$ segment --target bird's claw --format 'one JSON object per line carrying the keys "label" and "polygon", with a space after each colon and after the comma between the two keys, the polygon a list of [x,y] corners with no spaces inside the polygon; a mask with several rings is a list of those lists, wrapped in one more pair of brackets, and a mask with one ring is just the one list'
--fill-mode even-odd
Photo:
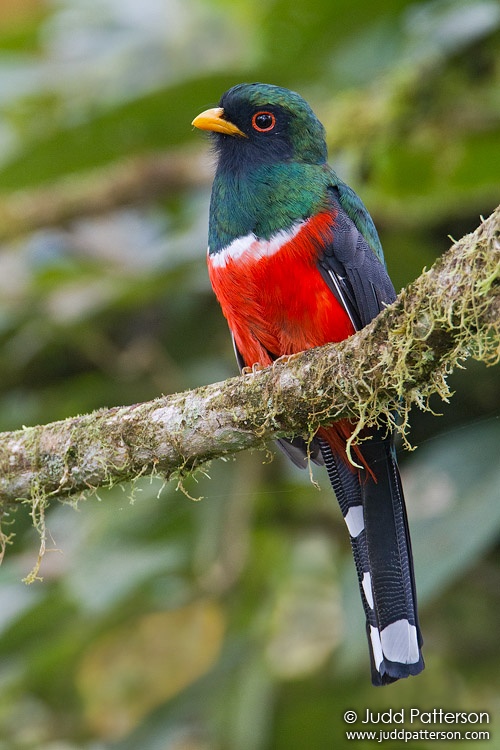
{"label": "bird's claw", "polygon": [[250,367],[248,366],[244,366],[240,372],[244,375],[255,375],[256,373],[261,371],[265,369],[265,367],[259,363],[257,362]]}
{"label": "bird's claw", "polygon": [[301,355],[303,353],[301,352],[295,352],[297,353],[283,355],[276,359],[273,364],[280,363],[286,363],[291,362]]}

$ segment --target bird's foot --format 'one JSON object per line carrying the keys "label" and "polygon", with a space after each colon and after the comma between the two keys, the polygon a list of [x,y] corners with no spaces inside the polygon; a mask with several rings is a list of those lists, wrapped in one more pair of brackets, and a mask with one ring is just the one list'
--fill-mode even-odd
{"label": "bird's foot", "polygon": [[241,371],[242,375],[255,375],[256,373],[266,369],[265,366],[257,362],[250,367],[248,366],[243,367]]}
{"label": "bird's foot", "polygon": [[295,352],[297,353],[283,355],[281,356],[273,362],[273,364],[280,363],[286,363],[291,362],[301,355],[303,353],[301,352]]}

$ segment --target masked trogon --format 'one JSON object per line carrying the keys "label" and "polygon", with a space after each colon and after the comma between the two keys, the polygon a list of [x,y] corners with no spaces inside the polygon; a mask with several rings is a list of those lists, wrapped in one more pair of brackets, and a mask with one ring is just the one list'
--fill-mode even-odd
{"label": "masked trogon", "polygon": [[[362,201],[328,165],[324,128],[306,102],[296,93],[276,86],[255,83],[236,85],[223,95],[217,108],[207,110],[194,119],[193,125],[212,134],[217,160],[210,205],[208,256],[209,277],[231,332],[239,368],[268,365],[280,357],[341,340],[368,324],[395,296],[375,226]],[[383,685],[423,670],[411,547],[403,492],[395,454],[393,434],[385,428],[372,429],[355,448],[355,466],[346,455],[346,444],[354,426],[344,419],[318,431],[309,447],[301,437],[278,442],[296,465],[305,468],[308,458],[325,465],[349,532],[365,614],[374,685]]]}

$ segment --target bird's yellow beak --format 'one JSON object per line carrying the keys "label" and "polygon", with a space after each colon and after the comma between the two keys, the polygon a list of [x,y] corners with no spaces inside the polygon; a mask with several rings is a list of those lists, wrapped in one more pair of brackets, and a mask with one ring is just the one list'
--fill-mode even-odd
{"label": "bird's yellow beak", "polygon": [[227,135],[247,137],[238,127],[231,122],[223,118],[224,112],[223,108],[218,107],[206,110],[200,114],[192,121],[192,125],[197,128],[202,130],[219,132]]}

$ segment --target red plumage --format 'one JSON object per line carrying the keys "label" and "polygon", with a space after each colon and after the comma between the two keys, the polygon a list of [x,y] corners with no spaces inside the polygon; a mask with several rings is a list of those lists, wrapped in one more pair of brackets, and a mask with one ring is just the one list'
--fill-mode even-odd
{"label": "red plumage", "polygon": [[[295,236],[282,244],[276,252],[261,256],[256,252],[252,253],[252,246],[237,259],[228,257],[224,265],[217,265],[208,255],[208,266],[211,283],[234,337],[236,346],[246,365],[250,367],[257,363],[263,366],[271,365],[274,357],[293,354],[331,342],[339,342],[355,332],[347,312],[330,290],[318,269],[318,260],[324,247],[332,244],[335,227],[335,214],[326,211],[317,214],[303,223]],[[325,438],[335,452],[345,456],[346,441],[352,432],[352,425],[346,420],[340,420],[331,427],[319,431],[320,436]],[[259,243],[256,239],[253,250],[258,250]]]}
{"label": "red plumage", "polygon": [[235,261],[229,257],[225,265],[219,266],[208,260],[210,280],[235,339],[237,347],[247,365],[251,366],[255,363],[268,366],[273,361],[269,354],[279,356],[292,354],[330,342],[342,340],[354,332],[348,314],[332,293],[318,270],[318,260],[322,246],[333,241],[334,217],[331,213],[323,212],[304,222],[297,234],[269,256],[253,258],[250,250]]}

